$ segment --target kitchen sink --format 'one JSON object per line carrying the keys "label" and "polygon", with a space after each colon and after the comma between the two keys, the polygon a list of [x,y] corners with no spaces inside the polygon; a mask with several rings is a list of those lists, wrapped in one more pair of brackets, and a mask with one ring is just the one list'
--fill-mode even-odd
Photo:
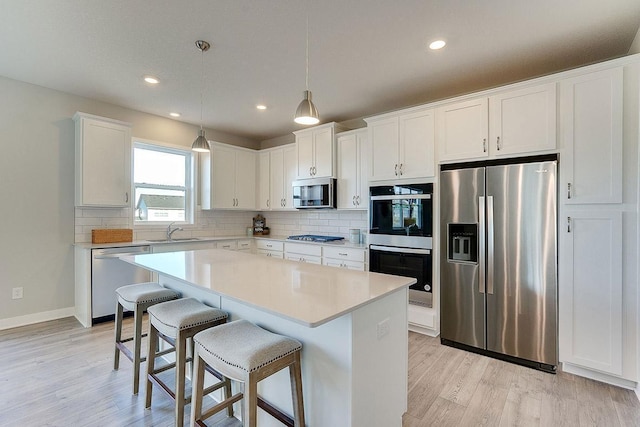
{"label": "kitchen sink", "polygon": [[145,241],[152,242],[168,242],[166,243],[172,242],[176,242],[193,241],[197,241],[201,239],[197,238],[172,238],[171,240],[163,239],[148,239]]}

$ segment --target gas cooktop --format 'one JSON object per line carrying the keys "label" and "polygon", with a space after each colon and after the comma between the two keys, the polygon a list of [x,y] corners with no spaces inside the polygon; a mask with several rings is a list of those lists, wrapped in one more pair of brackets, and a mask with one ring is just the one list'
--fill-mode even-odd
{"label": "gas cooktop", "polygon": [[293,240],[305,241],[320,242],[328,242],[332,241],[343,240],[343,237],[332,236],[310,235],[296,235],[292,236],[289,236],[288,239]]}

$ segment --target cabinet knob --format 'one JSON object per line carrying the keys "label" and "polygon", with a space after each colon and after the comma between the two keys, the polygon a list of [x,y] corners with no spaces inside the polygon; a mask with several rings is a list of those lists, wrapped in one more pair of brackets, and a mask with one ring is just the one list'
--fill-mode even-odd
{"label": "cabinet knob", "polygon": [[567,217],[567,232],[570,233],[571,233],[571,217]]}
{"label": "cabinet knob", "polygon": [[483,140],[483,152],[487,153],[485,152],[487,152],[486,139],[485,137]]}
{"label": "cabinet knob", "polygon": [[360,197],[358,194],[356,197],[356,203],[359,207],[360,203]]}
{"label": "cabinet knob", "polygon": [[129,201],[129,197],[128,192],[125,192],[125,203],[128,203]]}
{"label": "cabinet knob", "polygon": [[567,186],[567,199],[571,199],[571,183],[568,183]]}
{"label": "cabinet knob", "polygon": [[497,146],[497,150],[500,151],[501,147],[500,142],[500,138],[498,135],[496,145]]}
{"label": "cabinet knob", "polygon": [[400,164],[399,171],[401,176],[402,174],[403,176],[403,164]]}
{"label": "cabinet knob", "polygon": [[266,201],[266,205],[269,209],[270,205],[270,201],[268,198]]}
{"label": "cabinet knob", "polygon": [[395,164],[395,174],[397,177],[398,173],[398,164]]}

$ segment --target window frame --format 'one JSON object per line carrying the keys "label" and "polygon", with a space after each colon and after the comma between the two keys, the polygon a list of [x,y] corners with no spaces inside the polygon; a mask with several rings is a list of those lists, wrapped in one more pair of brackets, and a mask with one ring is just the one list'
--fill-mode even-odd
{"label": "window frame", "polygon": [[[195,154],[189,147],[134,137],[132,145],[131,168],[131,193],[133,196],[131,210],[131,216],[135,227],[150,227],[165,226],[171,223],[175,223],[181,225],[195,225],[196,207],[196,191],[195,180],[197,163]],[[147,185],[137,186],[135,180],[135,150],[136,148],[172,154],[184,155],[186,159],[185,164],[185,216],[184,221],[142,221],[137,219],[135,214],[136,210],[136,188],[157,188],[173,190],[182,190],[182,187],[176,186],[159,186]]]}

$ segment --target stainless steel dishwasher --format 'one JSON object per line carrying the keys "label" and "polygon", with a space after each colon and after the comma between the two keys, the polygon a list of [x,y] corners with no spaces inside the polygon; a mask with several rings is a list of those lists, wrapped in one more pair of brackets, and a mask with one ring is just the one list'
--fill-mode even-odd
{"label": "stainless steel dishwasher", "polygon": [[96,249],[92,249],[91,282],[91,296],[92,320],[93,324],[114,319],[116,302],[115,290],[120,286],[151,281],[152,273],[148,270],[122,261],[118,257],[125,255],[134,255],[150,252],[150,246],[133,246],[127,247]]}

